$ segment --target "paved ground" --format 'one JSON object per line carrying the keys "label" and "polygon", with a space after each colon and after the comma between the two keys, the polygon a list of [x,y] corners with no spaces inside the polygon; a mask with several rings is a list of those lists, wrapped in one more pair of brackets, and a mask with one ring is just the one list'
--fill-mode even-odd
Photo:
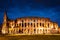
{"label": "paved ground", "polygon": [[1,36],[0,35],[0,40],[60,40],[60,35],[56,34],[58,35],[9,35],[3,36],[5,35]]}

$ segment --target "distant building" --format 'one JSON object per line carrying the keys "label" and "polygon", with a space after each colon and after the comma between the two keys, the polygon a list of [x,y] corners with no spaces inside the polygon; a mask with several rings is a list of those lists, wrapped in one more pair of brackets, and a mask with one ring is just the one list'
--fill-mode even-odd
{"label": "distant building", "polygon": [[[18,18],[15,20],[9,20],[7,16],[7,14],[8,13],[4,12],[4,19],[3,17],[4,21],[3,19],[2,30],[2,34],[51,34],[53,32],[53,33],[58,31],[58,24],[54,22],[52,22],[49,18],[45,18],[35,17],[26,17]],[[52,31],[52,30],[53,30],[54,31]]]}

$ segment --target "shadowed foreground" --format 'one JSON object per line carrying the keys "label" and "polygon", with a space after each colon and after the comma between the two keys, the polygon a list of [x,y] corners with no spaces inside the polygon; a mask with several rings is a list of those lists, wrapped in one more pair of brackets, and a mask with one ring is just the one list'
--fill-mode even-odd
{"label": "shadowed foreground", "polygon": [[18,36],[0,36],[0,40],[60,40],[60,35],[20,35]]}

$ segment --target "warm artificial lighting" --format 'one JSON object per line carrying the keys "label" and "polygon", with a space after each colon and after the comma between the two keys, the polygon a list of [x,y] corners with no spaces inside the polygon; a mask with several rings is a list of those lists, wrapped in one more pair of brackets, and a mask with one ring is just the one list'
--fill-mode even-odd
{"label": "warm artificial lighting", "polygon": [[[9,34],[51,34],[53,32],[51,31],[55,32],[55,30],[58,31],[58,24],[54,22],[51,22],[50,19],[46,18],[34,17],[30,17],[24,18],[26,17],[22,18],[18,18],[15,20],[8,20],[6,13],[4,15],[4,19],[2,29],[2,33],[4,34],[8,33]],[[53,29],[54,30],[52,30],[52,29]]]}

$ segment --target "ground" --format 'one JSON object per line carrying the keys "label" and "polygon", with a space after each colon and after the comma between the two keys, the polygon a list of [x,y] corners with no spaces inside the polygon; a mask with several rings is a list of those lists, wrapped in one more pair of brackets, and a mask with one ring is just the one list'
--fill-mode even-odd
{"label": "ground", "polygon": [[0,40],[60,40],[60,35],[16,35],[12,36],[14,35],[10,36],[12,35],[8,36],[10,35],[7,36],[3,35],[4,36],[0,36]]}

